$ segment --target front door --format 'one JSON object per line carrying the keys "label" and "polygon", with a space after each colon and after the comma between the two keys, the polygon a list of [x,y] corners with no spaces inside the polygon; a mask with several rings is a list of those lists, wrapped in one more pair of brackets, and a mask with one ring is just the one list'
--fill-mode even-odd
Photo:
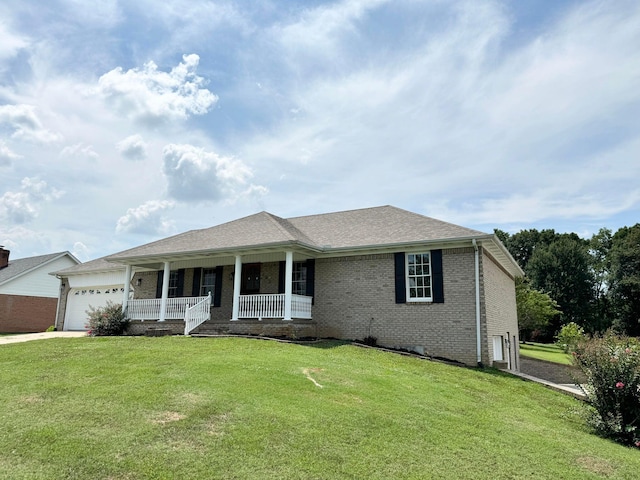
{"label": "front door", "polygon": [[256,294],[260,293],[260,263],[256,264],[243,264],[242,271],[241,294],[244,295]]}

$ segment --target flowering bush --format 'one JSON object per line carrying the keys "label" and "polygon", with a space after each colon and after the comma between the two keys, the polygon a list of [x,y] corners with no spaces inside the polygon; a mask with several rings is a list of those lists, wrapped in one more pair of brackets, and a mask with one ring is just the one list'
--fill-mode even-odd
{"label": "flowering bush", "polygon": [[585,338],[584,330],[580,326],[573,322],[570,322],[562,327],[560,331],[556,337],[557,343],[563,350],[566,354],[574,351],[577,344]]}
{"label": "flowering bush", "polygon": [[602,337],[595,338],[579,343],[573,355],[574,363],[580,368],[587,378],[585,390],[589,404],[593,407],[591,411],[589,421],[598,434],[626,445],[640,447],[640,345],[636,339],[618,336],[609,333]]}
{"label": "flowering bush", "polygon": [[129,325],[129,320],[122,311],[122,305],[107,301],[106,306],[97,308],[90,306],[86,313],[88,314],[88,324],[86,325],[89,329],[88,334],[92,336],[99,336],[122,335]]}

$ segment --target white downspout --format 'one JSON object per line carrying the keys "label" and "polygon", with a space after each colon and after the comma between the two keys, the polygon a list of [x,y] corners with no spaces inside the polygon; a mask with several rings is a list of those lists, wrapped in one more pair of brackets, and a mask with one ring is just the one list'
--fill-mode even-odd
{"label": "white downspout", "polygon": [[482,364],[481,349],[481,322],[480,299],[480,284],[479,261],[479,250],[475,237],[472,242],[475,252],[475,286],[476,330],[476,334],[477,362],[479,366]]}

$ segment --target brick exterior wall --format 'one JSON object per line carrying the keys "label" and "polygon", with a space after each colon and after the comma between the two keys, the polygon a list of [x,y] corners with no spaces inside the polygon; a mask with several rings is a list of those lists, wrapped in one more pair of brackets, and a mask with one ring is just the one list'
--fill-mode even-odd
{"label": "brick exterior wall", "polygon": [[482,304],[481,309],[483,318],[482,327],[484,341],[482,345],[482,359],[483,363],[490,366],[495,358],[493,347],[493,336],[501,336],[509,340],[508,344],[503,341],[503,357],[505,361],[509,360],[512,370],[519,370],[519,340],[515,291],[515,284],[513,278],[500,268],[496,261],[483,250],[481,257],[481,292]]}
{"label": "brick exterior wall", "polygon": [[50,298],[29,296],[9,295],[0,295],[0,332],[5,333],[40,332],[44,331],[55,323],[57,302],[58,298]]}
{"label": "brick exterior wall", "polygon": [[[199,329],[203,332],[305,337],[312,336],[359,340],[369,336],[376,337],[379,345],[413,350],[432,356],[454,360],[470,365],[476,364],[475,255],[474,248],[463,248],[442,250],[444,293],[444,303],[395,303],[394,255],[388,254],[349,256],[316,260],[313,321],[284,322],[280,320],[241,320],[231,323],[234,265],[228,265],[223,267],[221,307],[211,307],[211,319]],[[493,359],[493,335],[509,335],[513,346],[513,335],[516,335],[515,347],[512,351],[512,369],[518,366],[518,336],[513,279],[487,254],[480,254],[480,271],[482,351],[482,363],[491,366]],[[279,262],[261,263],[261,293],[278,293]],[[157,272],[140,272],[135,274],[133,284],[142,277],[142,285],[135,288],[135,298],[155,298],[157,277]],[[184,294],[188,297],[192,292],[193,269],[185,269]],[[150,322],[132,326],[132,333],[143,333],[145,328],[152,326]],[[177,324],[170,327],[178,334],[181,327]]]}
{"label": "brick exterior wall", "polygon": [[313,311],[314,320],[318,325],[318,335],[349,339],[361,339],[370,335],[376,337],[380,345],[422,351],[428,355],[455,360],[472,365],[476,364],[475,324],[474,251],[470,248],[443,250],[444,303],[411,303],[395,304],[394,259],[392,254],[373,255],[320,259],[316,261],[315,303]]}

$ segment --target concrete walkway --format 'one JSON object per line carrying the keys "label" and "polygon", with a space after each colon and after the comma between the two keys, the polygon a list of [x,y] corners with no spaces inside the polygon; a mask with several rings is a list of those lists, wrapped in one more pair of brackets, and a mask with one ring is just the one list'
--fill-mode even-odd
{"label": "concrete walkway", "polygon": [[574,384],[559,384],[527,374],[520,372],[507,372],[524,379],[541,384],[551,389],[567,394],[571,395],[578,399],[584,400],[586,396],[581,388]]}
{"label": "concrete walkway", "polygon": [[34,340],[41,340],[53,338],[64,338],[83,337],[87,335],[85,331],[79,332],[80,331],[60,332],[55,331],[53,332],[45,332],[21,334],[14,335],[0,336],[0,345],[23,342]]}

